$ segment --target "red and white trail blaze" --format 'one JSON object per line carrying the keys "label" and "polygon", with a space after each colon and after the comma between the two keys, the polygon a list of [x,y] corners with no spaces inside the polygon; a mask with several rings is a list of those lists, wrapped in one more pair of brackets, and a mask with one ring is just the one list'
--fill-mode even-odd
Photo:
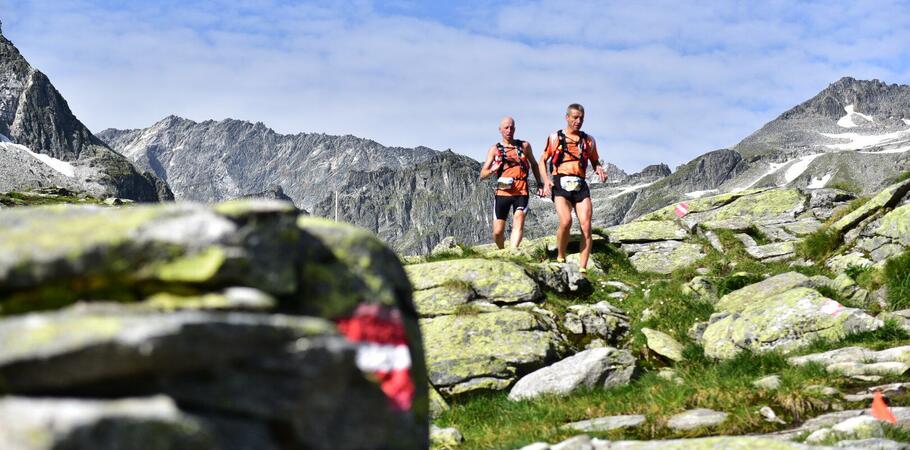
{"label": "red and white trail blaze", "polygon": [[689,210],[689,205],[685,202],[681,202],[676,206],[675,210],[675,214],[679,217],[681,218],[688,214]]}
{"label": "red and white trail blaze", "polygon": [[351,341],[358,344],[357,365],[362,371],[369,373],[376,377],[383,391],[389,399],[393,408],[404,411],[411,408],[415,392],[415,387],[410,373],[411,359],[404,326],[400,311],[392,307],[374,304],[361,304],[355,310],[352,315],[337,321],[338,330]]}

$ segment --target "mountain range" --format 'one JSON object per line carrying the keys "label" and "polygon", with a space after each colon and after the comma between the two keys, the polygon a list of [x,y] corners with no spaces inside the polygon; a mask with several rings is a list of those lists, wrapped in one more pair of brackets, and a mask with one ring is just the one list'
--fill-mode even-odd
{"label": "mountain range", "polygon": [[[358,136],[335,136],[318,133],[280,134],[262,124],[230,119],[198,122],[171,115],[147,128],[128,130],[107,129],[95,135],[76,119],[64,99],[41,72],[33,68],[0,32],[0,153],[0,192],[55,184],[99,196],[115,196],[144,201],[176,199],[206,202],[253,196],[288,199],[312,214],[353,223],[375,232],[401,253],[426,253],[447,235],[467,244],[489,241],[493,184],[478,180],[480,163],[464,155],[422,147],[412,148],[388,147]],[[673,170],[659,163],[631,175],[608,163],[608,183],[591,183],[595,226],[603,227],[627,222],[665,205],[712,194],[769,186],[805,188],[836,187],[863,195],[880,189],[901,172],[910,169],[910,86],[843,78],[768,123],[732,147],[707,152]],[[550,201],[534,198],[525,233],[530,238],[552,233],[557,220]]]}

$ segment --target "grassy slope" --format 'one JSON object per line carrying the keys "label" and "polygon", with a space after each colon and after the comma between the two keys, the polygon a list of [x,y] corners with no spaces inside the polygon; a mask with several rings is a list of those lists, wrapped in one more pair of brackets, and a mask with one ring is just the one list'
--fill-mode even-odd
{"label": "grassy slope", "polygon": [[[680,269],[669,276],[637,273],[619,251],[608,244],[595,245],[594,257],[609,270],[605,278],[591,277],[594,293],[584,298],[568,298],[549,293],[544,307],[561,313],[567,305],[605,300],[612,289],[604,285],[605,280],[620,280],[634,287],[627,299],[609,301],[627,312],[633,320],[628,347],[638,359],[639,375],[630,385],[612,389],[581,392],[562,398],[552,397],[520,402],[508,402],[505,392],[486,394],[455,402],[450,410],[434,422],[441,426],[455,426],[466,437],[462,448],[516,448],[536,441],[557,442],[579,433],[557,429],[564,423],[616,414],[643,414],[648,418],[645,426],[633,430],[588,434],[609,439],[644,439],[767,432],[791,427],[808,418],[831,410],[833,400],[816,393],[806,392],[805,386],[815,384],[835,387],[847,392],[860,389],[858,383],[841,376],[829,375],[819,366],[790,367],[783,356],[775,353],[754,354],[743,353],[733,360],[720,362],[705,358],[700,347],[687,336],[687,331],[695,322],[707,319],[713,311],[712,303],[684,293],[683,285],[696,275],[695,267]],[[703,243],[708,256],[696,266],[706,268],[720,295],[770,275],[796,270],[808,275],[834,276],[823,264],[794,268],[784,262],[765,264],[748,258],[741,244],[731,234],[721,233],[720,237],[728,251],[723,256]],[[671,334],[685,344],[687,360],[673,365],[682,383],[661,378],[657,370],[669,364],[647,351],[641,327],[654,328]],[[700,407],[726,411],[732,416],[719,427],[686,432],[674,432],[665,427],[667,417],[685,410]],[[877,332],[849,337],[841,342],[818,342],[800,354],[857,344],[883,348],[910,343],[910,337],[890,322],[885,328]],[[781,375],[782,383],[780,390],[768,391],[751,386],[754,379],[771,374]],[[789,425],[779,425],[764,421],[756,411],[767,404]],[[910,405],[910,398],[892,398],[893,404]],[[838,403],[844,408],[861,408],[869,405]],[[650,312],[646,321],[641,319],[646,309]]]}

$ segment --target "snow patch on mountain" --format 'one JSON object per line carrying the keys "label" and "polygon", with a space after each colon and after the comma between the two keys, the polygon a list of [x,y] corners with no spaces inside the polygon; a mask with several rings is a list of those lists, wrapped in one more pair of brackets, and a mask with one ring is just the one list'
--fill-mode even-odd
{"label": "snow patch on mountain", "polygon": [[902,120],[905,124],[910,125],[910,119],[902,119]]}
{"label": "snow patch on mountain", "polygon": [[838,134],[828,133],[819,133],[822,135],[829,138],[841,140],[846,140],[849,142],[834,144],[826,144],[825,147],[834,150],[839,150],[843,151],[867,149],[873,147],[877,147],[897,143],[901,143],[901,141],[910,140],[910,130],[902,130],[889,133],[873,135],[864,135],[856,133],[842,133]]}
{"label": "snow patch on mountain", "polygon": [[611,199],[616,198],[628,193],[638,190],[643,189],[655,183],[650,181],[649,183],[645,183],[629,186],[624,188],[619,192],[608,197]]}
{"label": "snow patch on mountain", "polygon": [[813,160],[822,155],[823,154],[814,154],[805,156],[799,158],[789,166],[784,174],[784,176],[786,183],[790,183],[802,174],[808,167]]}
{"label": "snow patch on mountain", "polygon": [[824,188],[826,184],[830,181],[833,175],[833,172],[830,172],[819,178],[813,177],[807,187],[807,188],[812,189],[817,189]]}
{"label": "snow patch on mountain", "polygon": [[870,122],[874,122],[874,118],[872,117],[855,111],[855,107],[852,103],[844,108],[847,114],[838,120],[837,125],[843,128],[853,128],[859,126],[855,119],[860,118],[866,121]]}
{"label": "snow patch on mountain", "polygon": [[11,140],[6,136],[2,134],[0,134],[0,143],[9,142],[11,142]]}
{"label": "snow patch on mountain", "polygon": [[0,145],[6,150],[14,149],[25,153],[33,157],[49,167],[67,177],[71,178],[75,177],[75,169],[70,163],[54,158],[50,156],[33,152],[28,148],[22,145],[12,143],[7,138],[7,141],[0,142]]}
{"label": "snow patch on mountain", "polygon": [[684,194],[687,197],[692,199],[697,198],[699,198],[709,194],[714,194],[720,191],[717,189],[708,189],[710,190],[705,190],[689,192]]}

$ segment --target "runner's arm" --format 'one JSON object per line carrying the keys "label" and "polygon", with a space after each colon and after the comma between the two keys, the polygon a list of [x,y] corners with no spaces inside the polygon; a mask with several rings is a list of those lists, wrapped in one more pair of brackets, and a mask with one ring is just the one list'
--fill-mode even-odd
{"label": "runner's arm", "polygon": [[528,160],[528,162],[535,178],[537,185],[536,187],[537,195],[542,195],[544,184],[542,180],[540,168],[533,154],[532,146],[526,140],[523,145],[523,150]]}
{"label": "runner's arm", "polygon": [[538,163],[538,167],[535,171],[535,176],[539,176],[538,180],[541,181],[544,186],[545,190],[547,190],[553,185],[547,172],[547,160],[551,158],[552,154],[550,150],[550,137],[549,135],[542,155]]}
{"label": "runner's arm", "polygon": [[593,137],[589,137],[590,141],[590,145],[592,150],[589,155],[589,159],[595,172],[598,176],[602,184],[607,180],[607,175],[604,168],[600,162],[599,154],[598,154],[596,142]]}
{"label": "runner's arm", "polygon": [[496,154],[496,147],[492,146],[488,152],[487,158],[483,165],[481,169],[480,176],[481,180],[485,179],[498,170],[498,166],[494,167],[495,160]]}

